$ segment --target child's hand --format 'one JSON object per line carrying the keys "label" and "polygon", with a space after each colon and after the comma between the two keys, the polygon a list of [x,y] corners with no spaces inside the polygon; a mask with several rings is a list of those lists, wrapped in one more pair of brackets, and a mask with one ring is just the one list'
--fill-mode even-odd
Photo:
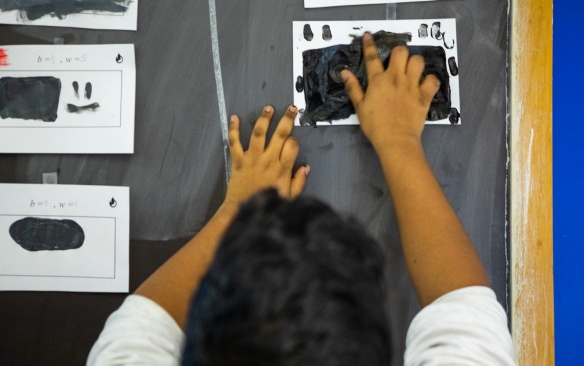
{"label": "child's hand", "polygon": [[349,96],[356,110],[363,132],[371,142],[378,153],[382,150],[405,140],[415,139],[416,142],[420,142],[425,120],[432,100],[439,88],[440,83],[437,77],[433,75],[428,75],[421,81],[421,76],[425,66],[425,62],[421,56],[410,56],[407,47],[401,46],[396,47],[391,51],[389,68],[384,70],[372,36],[367,32],[363,37],[363,53],[365,58],[368,81],[368,88],[365,94],[357,78],[348,70],[343,71],[341,75],[344,81]]}
{"label": "child's hand", "polygon": [[266,134],[274,111],[272,107],[266,106],[262,112],[253,129],[248,151],[244,151],[240,141],[239,130],[240,120],[236,115],[232,116],[229,125],[229,145],[232,164],[231,179],[228,186],[225,202],[238,206],[259,191],[269,188],[275,188],[282,197],[290,199],[296,197],[303,191],[310,168],[306,166],[301,167],[292,175],[293,166],[299,151],[299,143],[294,137],[290,136],[297,112],[297,107],[290,106],[280,121],[267,147],[266,146]]}

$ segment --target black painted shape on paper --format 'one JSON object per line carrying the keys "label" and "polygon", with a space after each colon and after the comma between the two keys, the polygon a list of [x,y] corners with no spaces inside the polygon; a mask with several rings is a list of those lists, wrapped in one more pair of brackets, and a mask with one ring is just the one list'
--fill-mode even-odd
{"label": "black painted shape on paper", "polygon": [[72,83],[74,91],[76,96],[79,97],[79,85],[77,81],[75,81]]}
{"label": "black painted shape on paper", "polygon": [[441,22],[435,22],[432,24],[431,31],[431,37],[436,39],[437,40],[442,40],[444,35],[441,31]]}
{"label": "black painted shape on paper", "polygon": [[322,28],[322,36],[323,40],[328,41],[330,41],[332,38],[332,33],[329,25],[324,25]]}
{"label": "black painted shape on paper", "polygon": [[427,38],[428,36],[428,25],[424,23],[422,23],[419,28],[418,31],[418,36],[421,38]]}
{"label": "black painted shape on paper", "polygon": [[450,111],[449,116],[449,120],[452,125],[453,123],[453,125],[458,123],[460,118],[460,114],[456,108],[452,108]]}
{"label": "black painted shape on paper", "polygon": [[[303,63],[304,85],[306,107],[300,119],[301,125],[310,126],[315,126],[317,122],[345,119],[355,112],[346,92],[339,73],[345,69],[352,71],[357,77],[363,88],[367,89],[367,81],[365,65],[362,53],[362,38],[356,38],[350,45],[337,45],[322,49],[316,49],[303,52]],[[426,60],[426,66],[423,75],[433,74],[437,76],[441,83],[440,89],[433,100],[427,117],[428,121],[436,121],[449,118],[451,109],[451,92],[445,52],[442,47],[428,46],[409,46],[410,54],[421,55]],[[411,39],[411,35],[407,33],[399,34],[381,31],[373,35],[381,59],[387,68],[391,50],[397,45],[406,45]]]}
{"label": "black painted shape on paper", "polygon": [[311,28],[310,24],[305,24],[304,26],[303,33],[305,40],[310,41],[313,39],[314,35]]}
{"label": "black painted shape on paper", "polygon": [[91,99],[92,93],[92,84],[89,82],[87,82],[85,88],[85,95],[84,95],[86,99]]}
{"label": "black painted shape on paper", "polygon": [[80,113],[86,111],[91,111],[93,112],[100,108],[100,107],[99,103],[93,103],[88,105],[82,106],[78,106],[71,104],[67,104],[67,111],[70,113]]}
{"label": "black painted shape on paper", "polygon": [[56,17],[60,19],[68,15],[81,13],[87,11],[96,11],[112,13],[123,13],[127,11],[127,0],[0,0],[0,10],[5,12],[17,10],[25,14],[28,20],[36,20],[44,16],[49,15]]}
{"label": "black painted shape on paper", "polygon": [[61,80],[53,77],[31,77],[21,78],[5,77],[0,79],[0,117],[4,119],[9,118],[29,120],[38,120],[48,122],[54,122],[58,116],[58,110],[61,88]]}
{"label": "black painted shape on paper", "polygon": [[59,220],[28,217],[13,223],[9,229],[9,233],[13,240],[23,248],[28,251],[59,251],[77,249],[83,245],[85,239],[85,235],[81,226],[73,220]]}
{"label": "black painted shape on paper", "polygon": [[302,76],[298,76],[297,79],[295,87],[297,92],[300,93],[304,90],[304,81]]}
{"label": "black painted shape on paper", "polygon": [[451,75],[456,76],[457,76],[459,72],[458,67],[456,62],[455,57],[450,57],[448,60],[448,64]]}

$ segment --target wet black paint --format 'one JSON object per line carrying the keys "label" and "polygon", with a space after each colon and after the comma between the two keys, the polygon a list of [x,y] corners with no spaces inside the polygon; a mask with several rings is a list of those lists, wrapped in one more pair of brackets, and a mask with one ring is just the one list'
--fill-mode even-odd
{"label": "wet black paint", "polygon": [[323,40],[328,41],[330,41],[332,38],[332,33],[329,25],[324,25],[322,28],[322,36]]}
{"label": "wet black paint", "polygon": [[85,239],[85,235],[81,226],[73,220],[64,220],[44,219],[31,217],[27,217],[13,223],[9,229],[9,233],[13,240],[23,248],[28,251],[59,251],[77,249],[83,245]]}
{"label": "wet black paint", "polygon": [[439,22],[435,22],[432,24],[431,31],[431,37],[436,39],[438,40],[442,40],[443,38],[443,34],[441,31],[441,23]]}
{"label": "wet black paint", "polygon": [[455,45],[455,41],[456,40],[452,39],[452,45],[450,46],[449,47],[446,41],[446,33],[441,34],[443,35],[444,41],[443,39],[444,47],[447,49],[453,49]]}
{"label": "wet black paint", "polygon": [[62,19],[67,15],[80,13],[86,11],[96,11],[112,13],[123,13],[127,11],[127,0],[0,0],[0,10],[5,12],[8,11],[18,10],[30,20],[35,20],[48,15]]}
{"label": "wet black paint", "polygon": [[[337,45],[322,49],[316,49],[303,52],[303,63],[304,85],[306,107],[300,119],[302,125],[316,126],[316,122],[331,121],[348,118],[355,111],[349,99],[339,73],[345,69],[352,71],[357,77],[363,88],[367,89],[367,80],[365,66],[362,54],[362,38],[356,38],[350,45]],[[409,46],[410,54],[423,56],[427,64],[423,75],[435,74],[441,82],[440,89],[434,98],[427,118],[430,122],[449,118],[451,109],[451,92],[445,52],[442,47],[426,46]],[[385,67],[387,67],[391,50],[398,45],[407,45],[411,40],[411,35],[407,33],[399,34],[382,31],[372,34]]]}
{"label": "wet black paint", "polygon": [[452,76],[457,76],[459,72],[458,67],[456,62],[455,57],[450,57],[448,60],[448,64],[450,72]]}
{"label": "wet black paint", "polygon": [[304,83],[303,78],[302,76],[298,76],[297,79],[295,87],[296,87],[296,91],[300,93],[304,90]]}
{"label": "wet black paint", "polygon": [[86,99],[91,99],[92,93],[92,84],[89,82],[87,82],[85,88],[85,95],[84,95]]}
{"label": "wet black paint", "polygon": [[460,114],[456,108],[452,108],[450,111],[449,118],[450,123],[453,124],[458,124],[460,118]]}
{"label": "wet black paint", "polygon": [[38,120],[48,122],[54,122],[58,116],[58,110],[61,87],[61,80],[53,77],[33,77],[21,78],[5,77],[0,79],[0,117],[4,119],[9,118],[28,120]]}
{"label": "wet black paint", "polygon": [[422,23],[419,28],[418,31],[418,36],[421,38],[427,38],[428,36],[428,25],[423,23]]}
{"label": "wet black paint", "polygon": [[70,113],[78,113],[86,111],[95,111],[100,108],[100,107],[99,103],[93,103],[88,105],[82,106],[78,106],[71,104],[67,104],[67,111]]}
{"label": "wet black paint", "polygon": [[74,81],[72,84],[74,91],[76,96],[79,97],[79,85],[77,81]]}
{"label": "wet black paint", "polygon": [[304,26],[303,33],[305,40],[310,41],[312,41],[314,37],[314,33],[313,33],[310,25],[309,24],[305,24]]}

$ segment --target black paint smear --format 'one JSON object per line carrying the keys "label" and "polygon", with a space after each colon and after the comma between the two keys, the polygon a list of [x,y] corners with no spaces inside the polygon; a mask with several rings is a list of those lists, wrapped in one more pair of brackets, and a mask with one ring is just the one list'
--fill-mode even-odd
{"label": "black paint smear", "polygon": [[443,33],[441,33],[440,26],[441,28],[441,23],[439,22],[435,22],[432,24],[431,33],[431,37],[436,39],[438,40],[442,40],[443,38]]}
{"label": "black paint smear", "polygon": [[428,25],[423,23],[422,23],[419,28],[418,31],[418,36],[421,38],[427,38],[428,36]]}
{"label": "black paint smear", "polygon": [[322,28],[322,36],[323,40],[328,41],[329,41],[332,39],[332,35],[331,30],[329,25],[324,25]]}
{"label": "black paint smear", "polygon": [[456,62],[455,57],[450,57],[448,60],[448,65],[452,76],[457,76],[459,72],[458,67]]}
{"label": "black paint smear", "polygon": [[295,84],[297,92],[301,93],[304,89],[304,83],[302,75],[297,77],[296,86]]}
{"label": "black paint smear", "polygon": [[61,80],[53,77],[37,77],[19,78],[5,77],[0,79],[0,117],[4,119],[9,118],[29,120],[38,120],[48,122],[54,122],[58,116],[58,110],[61,87]]}
{"label": "black paint smear", "polygon": [[314,34],[313,33],[310,25],[305,23],[303,33],[305,40],[310,41],[314,38]]}
{"label": "black paint smear", "polygon": [[83,245],[85,238],[84,232],[81,226],[74,221],[70,220],[63,220],[45,219],[28,217],[15,222],[10,226],[9,233],[13,240],[24,249],[30,251],[59,251],[77,249]]}
{"label": "black paint smear", "polygon": [[67,111],[70,113],[79,113],[85,111],[94,111],[100,108],[100,107],[99,103],[94,103],[84,106],[78,106],[71,104],[67,104]]}
{"label": "black paint smear", "polygon": [[87,11],[96,11],[114,13],[124,13],[128,9],[126,0],[0,0],[0,10],[5,12],[17,10],[25,14],[29,20],[36,20],[47,15],[57,17],[60,19],[68,15],[81,13]]}
{"label": "black paint smear", "polygon": [[450,123],[453,124],[458,124],[460,118],[460,114],[456,108],[452,108],[450,111],[449,118]]}
{"label": "black paint smear", "polygon": [[79,97],[79,85],[77,81],[75,81],[72,83],[74,91],[76,96]]}
{"label": "black paint smear", "polygon": [[92,84],[89,82],[87,82],[85,88],[85,95],[84,95],[86,99],[91,99],[92,93]]}
{"label": "black paint smear", "polygon": [[444,34],[443,32],[444,39],[443,44],[444,42],[444,47],[447,49],[453,49],[455,45],[455,41],[453,38],[452,42],[452,46],[449,47],[446,42],[445,32]]}
{"label": "black paint smear", "polygon": [[[303,63],[304,85],[306,107],[300,119],[302,125],[316,126],[316,122],[340,120],[348,118],[355,111],[349,99],[340,76],[341,70],[348,69],[355,74],[363,88],[367,89],[367,81],[365,65],[362,53],[362,38],[356,38],[350,45],[337,45],[322,49],[316,49],[303,52]],[[411,55],[421,55],[427,61],[423,76],[431,74],[436,75],[441,83],[440,89],[433,100],[427,119],[432,122],[449,118],[451,107],[451,94],[449,76],[446,64],[446,56],[443,47],[425,46],[410,46],[409,50]],[[373,35],[381,59],[387,68],[390,52],[395,46],[404,45],[411,41],[411,34],[407,33],[399,34],[381,31]]]}

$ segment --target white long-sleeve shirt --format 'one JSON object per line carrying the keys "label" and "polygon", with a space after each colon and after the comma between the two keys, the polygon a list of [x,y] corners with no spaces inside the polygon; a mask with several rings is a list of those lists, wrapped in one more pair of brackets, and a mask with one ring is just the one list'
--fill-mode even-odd
{"label": "white long-sleeve shirt", "polygon": [[[441,297],[423,309],[413,320],[407,334],[404,362],[406,366],[422,365],[426,366],[439,365],[515,365],[513,357],[512,341],[507,325],[506,313],[497,301],[495,293],[488,287],[469,287],[451,292]],[[142,296],[130,295],[121,307],[109,317],[101,334],[90,352],[87,364],[91,366],[114,365],[180,365],[183,344],[185,340],[184,334],[170,315],[156,303]]]}

